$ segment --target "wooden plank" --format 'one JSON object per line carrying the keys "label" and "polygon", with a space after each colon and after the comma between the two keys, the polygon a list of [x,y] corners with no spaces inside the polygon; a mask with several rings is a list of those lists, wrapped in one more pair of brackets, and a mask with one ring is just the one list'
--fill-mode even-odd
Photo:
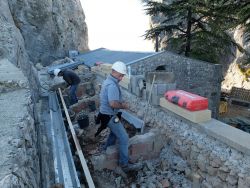
{"label": "wooden plank", "polygon": [[211,120],[211,110],[207,110],[193,111],[189,111],[174,104],[168,101],[163,97],[161,98],[160,99],[160,106],[161,106],[185,118],[195,123],[199,123]]}
{"label": "wooden plank", "polygon": [[91,176],[85,159],[80,145],[78,140],[74,129],[70,118],[68,112],[67,108],[62,95],[61,89],[59,87],[59,92],[60,96],[63,106],[66,116],[70,129],[75,145],[78,153],[78,155],[80,159],[81,164],[83,168],[84,172],[89,188],[95,188],[95,186]]}

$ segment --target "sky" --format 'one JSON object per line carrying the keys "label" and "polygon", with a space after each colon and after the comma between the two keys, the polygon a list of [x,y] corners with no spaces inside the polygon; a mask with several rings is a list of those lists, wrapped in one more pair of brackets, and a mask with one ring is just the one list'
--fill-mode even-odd
{"label": "sky", "polygon": [[140,0],[80,0],[85,14],[85,20],[87,24],[88,30],[89,42],[89,46],[90,50],[92,50],[103,47],[111,50],[134,51],[154,51],[153,45],[150,41],[146,40],[142,36],[149,27],[149,17],[144,13],[143,6]]}

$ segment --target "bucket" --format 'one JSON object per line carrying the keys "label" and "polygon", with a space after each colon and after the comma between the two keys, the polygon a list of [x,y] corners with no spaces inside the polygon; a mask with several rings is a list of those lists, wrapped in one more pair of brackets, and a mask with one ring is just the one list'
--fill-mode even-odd
{"label": "bucket", "polygon": [[89,126],[89,117],[88,116],[84,114],[85,115],[80,115],[82,116],[78,117],[77,121],[79,126],[81,129],[85,128]]}

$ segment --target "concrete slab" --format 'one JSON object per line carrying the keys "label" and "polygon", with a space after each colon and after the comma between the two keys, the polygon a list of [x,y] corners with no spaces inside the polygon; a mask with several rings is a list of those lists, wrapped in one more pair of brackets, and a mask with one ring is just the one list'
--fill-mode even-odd
{"label": "concrete slab", "polygon": [[237,150],[247,154],[250,155],[250,144],[249,146],[250,140],[250,134],[228,125],[224,123],[214,119],[211,120],[207,122],[201,123],[200,124],[204,130],[209,135],[229,145]]}
{"label": "concrete slab", "polygon": [[163,97],[164,98],[160,98],[160,106],[161,106],[175,113],[180,116],[184,117],[184,118],[189,120],[195,123],[199,123],[211,120],[211,111],[209,110],[193,111],[189,111],[180,107],[179,106],[169,102]]}

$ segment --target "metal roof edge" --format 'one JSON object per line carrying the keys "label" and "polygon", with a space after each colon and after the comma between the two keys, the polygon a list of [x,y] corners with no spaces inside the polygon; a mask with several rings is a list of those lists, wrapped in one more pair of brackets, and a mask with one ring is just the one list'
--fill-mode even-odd
{"label": "metal roof edge", "polygon": [[146,58],[152,57],[156,55],[158,55],[162,53],[164,53],[164,51],[160,52],[155,52],[155,53],[142,58],[137,59],[137,60],[132,61],[126,64],[126,65],[130,65],[135,63],[141,60],[148,59]]}
{"label": "metal roof edge", "polygon": [[85,52],[82,53],[75,57],[77,58],[79,56],[92,53],[98,51],[106,49],[104,50],[106,50],[108,49],[102,47],[100,48],[99,48]]}

